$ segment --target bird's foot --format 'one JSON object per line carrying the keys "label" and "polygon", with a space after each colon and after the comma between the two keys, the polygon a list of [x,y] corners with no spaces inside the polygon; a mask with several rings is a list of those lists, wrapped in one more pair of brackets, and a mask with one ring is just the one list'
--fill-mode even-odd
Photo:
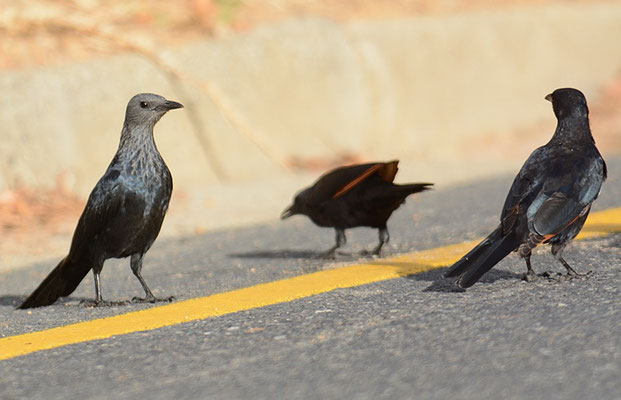
{"label": "bird's foot", "polygon": [[128,305],[126,301],[111,301],[97,300],[93,300],[87,299],[89,300],[82,300],[79,304],[85,307],[93,308],[94,307],[115,307]]}
{"label": "bird's foot", "polygon": [[[572,272],[568,271],[566,275],[559,272],[547,272],[547,271],[537,275],[537,276],[550,281],[555,281],[559,282],[570,281],[576,279],[586,278],[590,276],[594,272],[590,271],[586,273],[578,273],[574,271]],[[529,279],[524,279],[527,280]]]}
{"label": "bird's foot", "polygon": [[592,272],[593,271],[589,271],[586,273],[579,273],[570,266],[562,257],[558,257],[559,261],[562,263],[565,268],[567,272],[566,276],[567,278],[565,279],[572,279],[581,277],[585,277],[591,274]]}
{"label": "bird's foot", "polygon": [[538,274],[531,270],[523,275],[523,280],[529,282],[533,282],[538,280],[545,279],[549,278],[549,274],[547,272],[541,273],[543,274]]}
{"label": "bird's foot", "polygon": [[376,248],[371,251],[367,250],[364,250],[360,251],[359,255],[363,257],[379,257],[380,255],[380,250],[379,250]]}
{"label": "bird's foot", "polygon": [[591,270],[590,270],[585,273],[579,273],[573,269],[568,269],[567,272],[567,274],[563,276],[565,276],[575,278],[586,277],[590,275],[592,275],[593,271]]}
{"label": "bird's foot", "polygon": [[572,269],[567,271],[567,274],[559,274],[559,280],[562,281],[567,281],[575,279],[581,279],[586,278],[593,274],[593,271],[588,271],[585,273],[579,273]]}
{"label": "bird's foot", "polygon": [[173,296],[162,298],[158,298],[154,296],[146,296],[145,298],[141,298],[137,297],[132,298],[131,302],[135,304],[146,303],[168,302],[169,303],[175,300],[175,297]]}
{"label": "bird's foot", "polygon": [[336,251],[334,250],[329,250],[318,255],[317,258],[321,259],[325,259],[332,260],[336,258]]}

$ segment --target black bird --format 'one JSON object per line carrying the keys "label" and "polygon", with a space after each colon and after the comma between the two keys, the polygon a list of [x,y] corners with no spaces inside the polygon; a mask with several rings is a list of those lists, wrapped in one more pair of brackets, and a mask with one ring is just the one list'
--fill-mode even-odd
{"label": "black bird", "polygon": [[145,298],[133,300],[151,302],[157,301],[141,275],[143,257],[158,236],[172,194],[172,176],[156,146],[153,135],[154,126],[164,114],[170,110],[184,107],[180,103],[168,100],[156,94],[138,94],[129,101],[118,149],[106,172],[93,189],[75,230],[69,253],[24,302],[18,308],[25,309],[53,304],[58,298],[70,295],[92,268],[96,294],[95,305],[103,305],[100,283],[100,275],[105,259],[131,257],[131,269],[141,284],[146,294]]}
{"label": "black bird", "polygon": [[448,270],[445,277],[459,276],[458,285],[464,288],[470,287],[485,273],[512,251],[517,251],[519,256],[525,260],[527,268],[526,280],[534,276],[530,261],[531,251],[542,243],[552,244],[551,251],[567,270],[568,275],[579,275],[562,257],[563,248],[581,231],[592,205],[598,195],[607,174],[606,165],[596,146],[590,130],[586,99],[580,91],[570,88],[561,88],[546,96],[545,99],[551,101],[558,124],[552,139],[545,145],[536,149],[527,160],[514,180],[502,210],[499,226],[485,239]]}
{"label": "black bird", "polygon": [[326,252],[324,256],[333,256],[336,249],[346,243],[345,229],[362,226],[377,228],[379,232],[379,244],[373,249],[372,254],[379,255],[382,247],[389,239],[386,223],[392,212],[398,208],[410,194],[428,190],[432,183],[418,183],[399,185],[392,183],[398,170],[398,160],[387,162],[379,162],[341,167],[324,174],[311,186],[301,191],[295,196],[294,203],[281,213],[281,220],[296,214],[302,214],[307,216],[316,224],[323,227],[333,227],[336,231],[336,244]]}

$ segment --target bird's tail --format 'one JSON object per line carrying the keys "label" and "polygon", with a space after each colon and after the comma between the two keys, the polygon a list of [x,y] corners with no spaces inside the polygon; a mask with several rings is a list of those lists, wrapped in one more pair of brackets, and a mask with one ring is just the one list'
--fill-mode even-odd
{"label": "bird's tail", "polygon": [[64,297],[70,295],[76,288],[86,275],[90,269],[90,265],[76,260],[72,260],[66,256],[43,281],[37,288],[17,309],[25,309],[51,305],[60,297]]}
{"label": "bird's tail", "polygon": [[407,196],[407,195],[420,192],[427,190],[431,190],[431,186],[435,185],[433,183],[411,183],[413,184],[409,184],[397,185],[398,187],[399,192]]}
{"label": "bird's tail", "polygon": [[519,247],[521,241],[519,237],[512,232],[503,236],[501,225],[492,233],[458,261],[446,272],[445,277],[452,277],[459,276],[458,283],[463,289],[471,286],[479,280],[481,276],[491,269],[495,265],[507,255]]}

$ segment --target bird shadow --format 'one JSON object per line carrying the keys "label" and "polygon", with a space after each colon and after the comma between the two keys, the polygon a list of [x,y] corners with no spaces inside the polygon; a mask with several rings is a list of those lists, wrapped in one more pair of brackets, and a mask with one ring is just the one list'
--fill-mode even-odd
{"label": "bird shadow", "polygon": [[442,267],[420,272],[412,272],[412,269],[418,267],[423,268],[427,267],[425,264],[400,261],[387,261],[382,260],[381,264],[399,268],[397,269],[398,273],[407,279],[421,281],[432,282],[427,288],[423,289],[423,292],[464,292],[465,290],[455,285],[454,280],[445,278],[444,274],[448,267]]}
{"label": "bird shadow", "polygon": [[[0,306],[9,306],[15,308],[22,304],[26,300],[28,296],[24,295],[4,295],[0,297]],[[81,302],[93,300],[85,297],[62,297],[52,304],[54,305],[67,305],[85,307]]]}
{"label": "bird shadow", "polygon": [[[431,282],[429,286],[422,290],[425,292],[451,292],[458,293],[465,292],[465,289],[458,287],[455,283],[455,279],[451,278],[445,278],[444,275],[450,266],[436,268],[421,272],[411,272],[413,268],[420,267],[425,268],[425,264],[414,263],[401,261],[386,261],[382,260],[380,264],[397,267],[399,273],[407,279],[419,281]],[[490,270],[478,281],[484,283],[492,283],[498,280],[511,279],[522,280],[522,275],[508,271],[502,270]]]}
{"label": "bird shadow", "polygon": [[9,306],[16,307],[18,306],[26,300],[27,296],[9,295],[2,295],[4,296],[0,296],[0,306]]}
{"label": "bird shadow", "polygon": [[[423,292],[464,292],[467,290],[456,285],[456,280],[453,278],[445,278],[444,273],[448,270],[448,266],[443,268],[407,276],[408,279],[423,281],[430,281],[431,283],[427,288],[423,289]],[[505,280],[510,279],[519,280],[523,280],[523,276],[524,275],[502,270],[491,270],[484,275],[478,282],[483,283],[492,283],[499,280]]]}
{"label": "bird shadow", "polygon": [[303,250],[281,249],[279,250],[267,250],[253,251],[238,253],[234,253],[228,254],[228,257],[235,258],[262,259],[314,259],[328,261],[342,261],[356,258],[358,255],[351,253],[347,253],[338,251],[334,256],[327,256],[325,251]]}
{"label": "bird shadow", "polygon": [[280,250],[266,250],[235,253],[228,254],[229,257],[234,258],[273,259],[284,259],[305,258],[309,259],[316,258],[321,258],[323,252],[307,250],[300,250],[282,249]]}
{"label": "bird shadow", "polygon": [[444,274],[448,269],[448,267],[444,267],[440,268],[419,273],[407,275],[405,278],[411,280],[431,282],[429,286],[422,290],[424,292],[432,292],[455,293],[461,293],[465,292],[465,289],[458,287],[455,283],[454,279],[445,278]]}

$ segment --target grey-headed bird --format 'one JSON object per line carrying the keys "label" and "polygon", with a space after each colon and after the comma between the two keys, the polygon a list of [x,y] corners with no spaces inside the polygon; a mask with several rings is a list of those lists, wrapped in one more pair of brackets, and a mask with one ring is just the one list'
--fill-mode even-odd
{"label": "grey-headed bird", "polygon": [[127,106],[119,147],[108,168],[91,193],[74,233],[69,253],[26,300],[18,307],[22,309],[51,305],[60,297],[68,296],[73,292],[90,270],[93,271],[95,286],[95,305],[108,304],[102,300],[100,275],[106,259],[130,257],[131,269],[145,291],[145,298],[134,301],[154,302],[158,300],[152,293],[141,274],[143,257],[158,236],[172,194],[172,176],[156,146],[153,133],[154,126],[167,111],[182,108],[182,104],[154,94],[138,94],[131,99]]}

